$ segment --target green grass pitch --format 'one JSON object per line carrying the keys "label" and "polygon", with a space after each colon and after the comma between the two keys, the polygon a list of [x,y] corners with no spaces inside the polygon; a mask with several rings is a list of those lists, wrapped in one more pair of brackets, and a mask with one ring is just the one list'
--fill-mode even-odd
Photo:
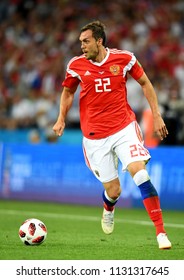
{"label": "green grass pitch", "polygon": [[[56,203],[11,201],[0,200],[0,246],[1,250],[0,257],[1,260],[184,260],[184,212],[162,210],[166,229],[169,237],[172,243],[172,250],[159,250],[155,235],[155,229],[153,225],[150,221],[144,209],[134,209],[116,208],[115,215],[115,228],[113,234],[107,236],[102,232],[101,225],[102,208],[77,205],[68,205]],[[19,228],[22,222],[27,219],[35,217],[41,220],[46,224],[48,231],[47,238],[44,243],[38,246],[27,246],[23,244],[19,238],[18,233]]]}

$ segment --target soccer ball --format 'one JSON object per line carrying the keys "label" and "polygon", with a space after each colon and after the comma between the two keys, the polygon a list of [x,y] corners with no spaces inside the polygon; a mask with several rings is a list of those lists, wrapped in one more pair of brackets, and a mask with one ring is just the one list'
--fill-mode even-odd
{"label": "soccer ball", "polygon": [[47,230],[46,226],[41,220],[33,218],[32,218],[25,220],[22,224],[19,229],[19,236],[22,242],[26,245],[39,245],[44,242],[47,236]]}

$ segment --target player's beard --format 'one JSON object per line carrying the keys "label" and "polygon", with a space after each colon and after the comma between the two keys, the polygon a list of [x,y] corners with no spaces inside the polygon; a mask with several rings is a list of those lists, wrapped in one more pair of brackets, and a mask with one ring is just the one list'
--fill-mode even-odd
{"label": "player's beard", "polygon": [[93,50],[91,53],[90,51],[88,55],[87,53],[86,59],[89,60],[96,61],[96,59],[99,53],[99,49],[97,45],[96,46],[96,50]]}

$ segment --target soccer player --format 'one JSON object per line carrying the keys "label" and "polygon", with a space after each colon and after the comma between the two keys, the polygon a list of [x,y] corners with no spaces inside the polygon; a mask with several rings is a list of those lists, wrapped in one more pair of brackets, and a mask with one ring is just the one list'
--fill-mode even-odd
{"label": "soccer player", "polygon": [[83,148],[85,160],[87,165],[96,177],[104,186],[103,201],[104,206],[101,224],[105,234],[112,234],[114,227],[114,220],[115,204],[117,203],[121,193],[121,188],[118,176],[117,163],[117,158],[121,161],[124,171],[127,170],[140,190],[145,208],[156,229],[156,234],[158,245],[160,249],[167,249],[171,248],[171,243],[168,238],[164,227],[162,213],[160,206],[160,202],[157,191],[152,184],[146,168],[146,164],[151,157],[148,151],[144,146],[142,134],[134,113],[127,101],[126,81],[129,74],[139,83],[148,102],[152,112],[155,132],[162,141],[167,136],[168,132],[159,110],[157,98],[154,88],[134,54],[128,51],[115,49],[110,49],[106,47],[106,36],[104,24],[99,21],[95,21],[88,24],[81,29],[79,37],[83,54],[70,60],[67,67],[65,79],[62,84],[63,90],[61,95],[59,115],[53,129],[58,136],[61,136],[65,127],[65,121],[67,114],[71,107],[78,84],[81,88],[80,95],[80,122],[83,135]]}

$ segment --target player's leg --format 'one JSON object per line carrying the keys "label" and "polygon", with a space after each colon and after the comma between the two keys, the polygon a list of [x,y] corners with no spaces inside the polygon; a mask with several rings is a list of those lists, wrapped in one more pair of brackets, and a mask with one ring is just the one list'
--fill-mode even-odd
{"label": "player's leg", "polygon": [[120,197],[121,191],[120,183],[118,178],[106,183],[103,183],[104,189],[102,196],[103,197],[104,205],[103,214],[101,222],[102,228],[105,234],[110,234],[113,232],[114,228],[114,217],[115,205]]}
{"label": "player's leg", "polygon": [[101,223],[103,231],[107,234],[112,233],[114,228],[114,207],[117,202],[121,192],[120,183],[118,178],[117,159],[116,155],[114,153],[112,148],[112,144],[109,137],[104,139],[96,140],[91,140],[84,137],[83,142],[83,149],[84,153],[85,161],[88,167],[93,173],[96,178],[103,184],[104,190],[102,195],[103,201],[103,213]]}
{"label": "player's leg", "polygon": [[160,208],[160,201],[157,192],[155,188],[152,184],[148,174],[145,168],[145,162],[149,161],[151,157],[148,150],[144,146],[141,130],[137,122],[133,122],[121,131],[115,135],[119,137],[114,148],[116,154],[122,163],[122,168],[124,172],[128,169],[135,183],[139,187],[142,197],[144,206],[150,218],[153,222],[156,228],[157,239],[159,244],[159,248],[163,248],[161,249],[172,247],[166,235],[163,223],[162,212]]}
{"label": "player's leg", "polygon": [[149,177],[147,170],[145,169],[145,165],[144,161],[136,161],[138,162],[133,162],[129,164],[127,168],[133,179],[135,183],[139,188],[142,196],[144,206],[150,218],[154,224],[156,229],[156,234],[160,249],[167,249],[171,248],[171,244],[167,237],[164,227],[162,212],[160,205],[160,200],[158,194]]}

